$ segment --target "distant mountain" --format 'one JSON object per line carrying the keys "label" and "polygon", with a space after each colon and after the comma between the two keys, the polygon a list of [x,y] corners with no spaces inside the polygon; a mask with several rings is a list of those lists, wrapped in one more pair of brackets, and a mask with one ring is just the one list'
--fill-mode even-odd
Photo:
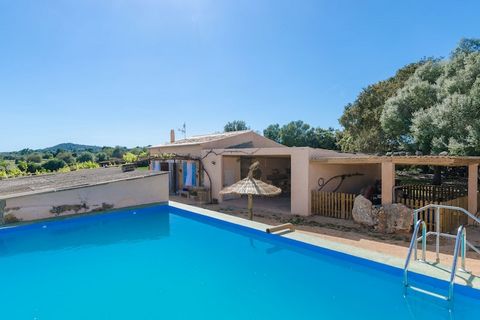
{"label": "distant mountain", "polygon": [[72,152],[81,152],[86,151],[97,152],[101,151],[102,147],[98,146],[89,145],[85,145],[72,143],[63,143],[50,147],[36,150],[36,151],[43,152],[55,152],[58,150],[60,150]]}

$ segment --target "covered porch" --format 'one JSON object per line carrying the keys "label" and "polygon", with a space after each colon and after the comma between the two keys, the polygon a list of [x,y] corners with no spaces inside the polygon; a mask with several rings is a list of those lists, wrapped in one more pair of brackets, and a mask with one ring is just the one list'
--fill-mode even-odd
{"label": "covered porch", "polygon": [[[358,155],[349,157],[325,158],[312,159],[312,162],[324,165],[334,165],[341,166],[346,174],[350,172],[352,167],[359,166],[376,166],[376,179],[378,178],[377,187],[374,191],[375,197],[372,202],[379,205],[387,205],[395,203],[403,203],[414,210],[430,203],[443,204],[462,207],[477,216],[479,199],[478,188],[478,170],[480,157],[429,156],[362,156]],[[396,177],[396,170],[397,166],[416,166],[447,167],[464,167],[467,174],[467,182],[464,188],[455,188],[451,186],[416,185],[400,186]],[[337,200],[341,197],[346,198],[339,190],[333,195],[327,196],[323,194],[315,201],[315,196],[319,189],[312,191],[312,210],[314,214],[319,207],[346,206],[348,211],[354,206],[352,201]],[[442,224],[448,229],[459,224],[465,224],[474,222],[462,214],[444,211],[442,217]],[[426,212],[424,220],[433,225],[433,213]],[[357,188],[357,194],[368,194],[364,188],[361,193]],[[352,215],[345,215],[344,219],[350,219]]]}

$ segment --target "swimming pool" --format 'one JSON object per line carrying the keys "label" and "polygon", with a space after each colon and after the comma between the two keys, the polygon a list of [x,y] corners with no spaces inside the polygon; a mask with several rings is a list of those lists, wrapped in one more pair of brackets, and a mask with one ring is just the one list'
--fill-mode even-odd
{"label": "swimming pool", "polygon": [[[27,225],[0,230],[1,319],[116,319],[395,319],[473,319],[480,306],[480,295],[477,290],[462,288],[456,290],[452,314],[448,310],[446,303],[414,292],[403,297],[402,270],[244,227],[165,205],[157,206]],[[447,285],[438,280],[412,275],[409,279],[442,289]]]}

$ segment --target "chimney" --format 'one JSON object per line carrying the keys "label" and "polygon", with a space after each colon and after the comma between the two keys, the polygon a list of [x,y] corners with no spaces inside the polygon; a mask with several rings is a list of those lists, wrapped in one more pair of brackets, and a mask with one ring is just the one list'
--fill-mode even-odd
{"label": "chimney", "polygon": [[174,143],[175,141],[175,133],[174,129],[171,129],[170,134],[170,143]]}

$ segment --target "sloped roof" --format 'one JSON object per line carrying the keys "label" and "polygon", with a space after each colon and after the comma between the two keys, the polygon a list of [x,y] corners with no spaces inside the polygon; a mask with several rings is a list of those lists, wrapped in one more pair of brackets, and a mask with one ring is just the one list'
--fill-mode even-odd
{"label": "sloped roof", "polygon": [[116,181],[143,178],[160,174],[165,174],[165,172],[160,172],[137,170],[126,172],[122,172],[121,167],[112,167],[110,168],[86,169],[63,173],[57,173],[28,176],[0,180],[0,199],[25,195],[64,190],[81,187],[97,185]]}
{"label": "sloped roof", "polygon": [[218,133],[203,135],[192,136],[185,139],[178,140],[172,143],[157,145],[150,147],[151,148],[165,147],[172,146],[178,146],[199,145],[204,143],[216,141],[235,136],[251,132],[254,132],[250,130],[245,130],[243,131],[238,131]]}

